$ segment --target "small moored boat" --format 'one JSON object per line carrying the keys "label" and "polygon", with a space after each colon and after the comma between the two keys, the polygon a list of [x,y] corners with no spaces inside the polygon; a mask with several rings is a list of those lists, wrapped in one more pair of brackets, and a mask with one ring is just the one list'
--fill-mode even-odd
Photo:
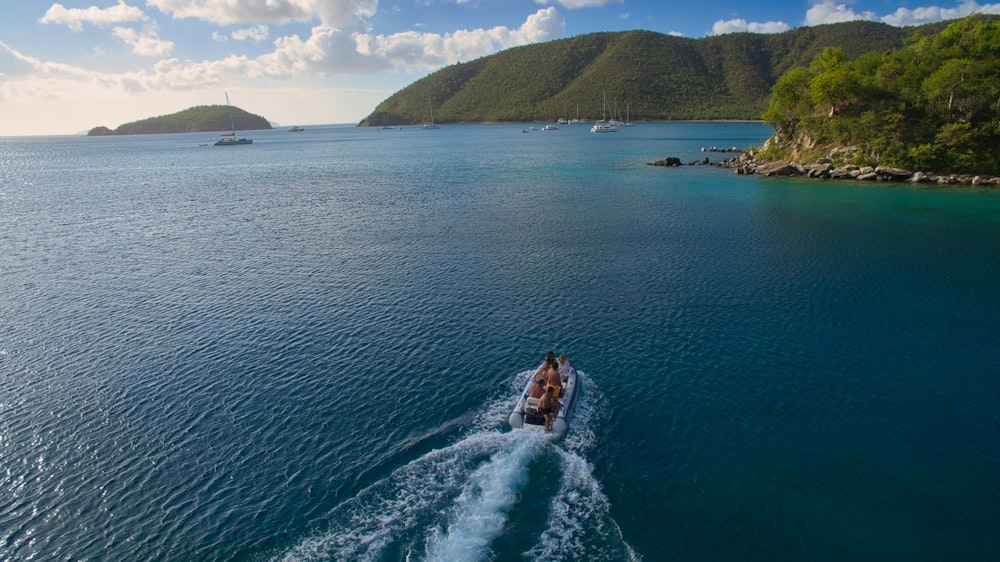
{"label": "small moored boat", "polygon": [[226,93],[226,99],[227,111],[229,114],[232,130],[228,133],[221,134],[219,139],[214,144],[214,146],[224,146],[247,145],[253,144],[253,140],[245,137],[237,137],[235,126],[231,111],[228,97],[228,93]]}
{"label": "small moored boat", "polygon": [[613,122],[603,121],[598,121],[592,126],[591,131],[593,133],[606,133],[617,132],[617,128]]}
{"label": "small moored boat", "polygon": [[220,139],[216,141],[214,145],[217,146],[244,145],[253,144],[253,140],[249,138],[241,137],[238,138],[234,133],[227,133],[220,135]]}
{"label": "small moored boat", "polygon": [[434,123],[433,112],[430,100],[428,100],[429,106],[430,119],[429,123],[423,123],[423,129],[439,129],[440,127]]}
{"label": "small moored boat", "polygon": [[560,368],[560,374],[567,377],[563,385],[563,395],[559,398],[562,406],[551,426],[551,431],[546,432],[544,425],[544,417],[537,409],[538,398],[529,398],[529,389],[537,371],[532,371],[522,392],[519,396],[513,411],[510,415],[508,421],[512,428],[544,432],[553,439],[561,438],[568,431],[568,424],[579,390],[579,375],[568,359],[563,368]]}

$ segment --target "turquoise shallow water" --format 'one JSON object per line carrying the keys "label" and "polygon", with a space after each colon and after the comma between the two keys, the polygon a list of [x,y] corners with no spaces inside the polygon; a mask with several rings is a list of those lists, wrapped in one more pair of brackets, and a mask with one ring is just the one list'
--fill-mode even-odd
{"label": "turquoise shallow water", "polygon": [[[591,135],[582,125],[522,134],[520,125],[450,126],[433,131],[310,127],[304,133],[259,132],[253,146],[211,148],[212,135],[0,140],[0,559],[97,560],[991,560],[1000,548],[1000,417],[997,412],[1000,345],[1000,193],[984,190],[742,178],[712,167],[653,168],[644,163],[669,156],[700,160],[702,147],[759,144],[770,132],[760,124],[639,124],[614,135]],[[554,444],[509,432],[503,423],[524,380],[549,349],[567,353],[587,377],[568,439]]]}

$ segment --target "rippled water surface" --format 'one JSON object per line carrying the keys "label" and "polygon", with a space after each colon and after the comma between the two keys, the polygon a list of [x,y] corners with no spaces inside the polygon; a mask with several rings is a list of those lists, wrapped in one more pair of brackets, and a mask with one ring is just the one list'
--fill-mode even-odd
{"label": "rippled water surface", "polygon": [[[758,145],[770,132],[762,124],[639,124],[614,135],[591,135],[583,125],[523,134],[519,125],[448,126],[432,131],[310,127],[304,133],[256,132],[253,146],[212,147],[212,135],[0,139],[0,560],[992,560],[1000,549],[1000,280],[1000,193],[986,190],[740,178],[713,167],[656,168],[644,164],[668,156],[700,161],[702,147]],[[523,382],[549,349],[567,353],[586,377],[568,438],[557,443],[507,430],[504,421]]]}

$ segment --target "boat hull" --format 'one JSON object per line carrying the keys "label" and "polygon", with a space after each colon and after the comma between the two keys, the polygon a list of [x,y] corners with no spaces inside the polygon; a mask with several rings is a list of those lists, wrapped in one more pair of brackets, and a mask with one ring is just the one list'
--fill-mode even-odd
{"label": "boat hull", "polygon": [[253,144],[253,140],[246,138],[240,138],[236,139],[221,139],[216,142],[214,146],[227,146],[244,145],[248,145]]}
{"label": "boat hull", "polygon": [[552,422],[550,431],[546,431],[544,427],[544,417],[533,409],[532,402],[529,398],[529,388],[534,377],[535,371],[530,374],[523,390],[519,396],[514,408],[508,419],[509,426],[516,430],[527,430],[544,432],[549,438],[556,439],[563,437],[569,429],[569,422],[579,391],[579,375],[571,363],[567,361],[565,372],[567,379],[564,385],[564,393],[560,400],[563,405],[556,418]]}

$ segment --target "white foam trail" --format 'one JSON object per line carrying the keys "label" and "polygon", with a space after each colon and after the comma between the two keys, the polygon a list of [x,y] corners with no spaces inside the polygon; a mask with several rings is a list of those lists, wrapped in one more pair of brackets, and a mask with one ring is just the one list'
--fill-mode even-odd
{"label": "white foam trail", "polygon": [[[331,513],[331,529],[321,535],[308,538],[281,556],[285,562],[319,560],[382,560],[391,558],[390,552],[404,542],[410,543],[410,551],[423,552],[426,529],[441,528],[449,524],[448,515],[453,514],[454,522],[447,535],[437,541],[444,548],[458,548],[464,544],[487,543],[503,526],[508,508],[516,501],[517,489],[527,478],[527,466],[536,452],[546,445],[546,441],[529,432],[473,433],[454,445],[430,452],[398,469],[385,479],[364,490]],[[442,560],[475,558],[447,558],[449,550],[441,550]],[[412,554],[400,552],[398,559]],[[477,529],[476,521],[484,524]]]}
{"label": "white foam trail", "polygon": [[559,489],[550,502],[548,523],[538,545],[524,555],[535,560],[547,562],[565,560],[627,560],[631,562],[639,562],[642,558],[625,542],[619,526],[610,513],[610,502],[604,493],[600,483],[593,474],[593,468],[588,461],[574,452],[556,449],[561,458],[562,476]]}
{"label": "white foam trail", "polygon": [[562,442],[549,442],[542,434],[528,431],[505,431],[505,420],[514,404],[512,398],[521,390],[531,371],[519,373],[470,423],[470,434],[448,447],[434,450],[403,466],[333,510],[328,519],[328,531],[307,538],[278,557],[282,561],[342,560],[363,561],[404,560],[444,562],[485,560],[494,555],[490,545],[504,530],[529,480],[530,468],[537,458],[557,454],[561,473],[558,489],[550,501],[548,521],[537,544],[523,556],[537,561],[576,560],[641,560],[623,538],[619,527],[610,514],[610,505],[585,455],[597,442],[590,425],[607,412],[607,400],[584,375],[567,437]]}
{"label": "white foam trail", "polygon": [[458,562],[479,560],[483,558],[491,542],[502,532],[509,511],[517,500],[519,492],[527,485],[529,464],[545,443],[544,438],[531,432],[518,432],[514,435],[517,441],[512,451],[502,451],[472,473],[466,486],[456,503],[453,519],[444,535],[435,535],[429,538],[428,560],[443,562]]}
{"label": "white foam trail", "polygon": [[620,528],[610,513],[611,505],[599,481],[593,474],[593,466],[586,459],[586,454],[595,444],[597,439],[592,428],[600,423],[597,418],[609,412],[608,400],[582,371],[578,371],[580,378],[580,393],[572,415],[570,429],[560,448],[554,450],[560,456],[561,474],[559,491],[551,498],[546,529],[536,546],[524,554],[526,558],[547,562],[562,560],[625,560],[629,562],[640,562],[642,557],[625,540]]}

